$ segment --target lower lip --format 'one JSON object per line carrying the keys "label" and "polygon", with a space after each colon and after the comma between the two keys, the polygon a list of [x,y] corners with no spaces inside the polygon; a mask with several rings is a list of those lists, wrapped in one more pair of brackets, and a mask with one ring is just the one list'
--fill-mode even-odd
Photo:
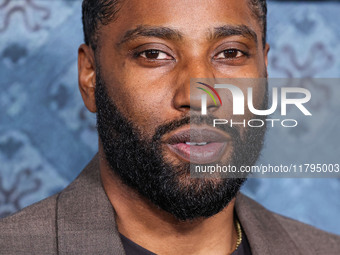
{"label": "lower lip", "polygon": [[200,146],[189,145],[184,143],[174,144],[168,144],[168,146],[172,152],[173,152],[178,156],[183,159],[190,162],[190,163],[203,164],[207,164],[219,161],[220,160],[222,156],[227,144],[226,142],[221,143],[215,142]]}

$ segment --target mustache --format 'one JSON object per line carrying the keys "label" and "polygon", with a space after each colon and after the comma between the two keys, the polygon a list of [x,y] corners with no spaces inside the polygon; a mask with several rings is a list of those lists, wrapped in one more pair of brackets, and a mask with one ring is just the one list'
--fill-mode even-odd
{"label": "mustache", "polygon": [[[159,142],[163,136],[184,126],[187,125],[203,126],[204,125],[213,126],[214,119],[218,119],[219,118],[211,114],[202,116],[202,115],[190,113],[192,114],[188,115],[187,115],[175,120],[170,121],[158,127],[152,139],[153,142]],[[231,137],[236,140],[236,139],[240,139],[241,136],[239,127],[232,127],[229,125],[218,125],[214,128],[216,128],[226,133]]]}

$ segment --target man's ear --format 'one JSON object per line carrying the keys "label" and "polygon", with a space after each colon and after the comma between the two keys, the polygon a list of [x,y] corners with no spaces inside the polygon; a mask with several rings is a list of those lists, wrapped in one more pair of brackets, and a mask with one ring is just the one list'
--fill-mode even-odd
{"label": "man's ear", "polygon": [[94,113],[96,112],[95,95],[96,74],[95,69],[95,60],[93,51],[88,45],[82,44],[78,50],[78,82],[81,95],[83,100],[86,107],[90,112]]}
{"label": "man's ear", "polygon": [[270,48],[270,46],[267,42],[264,49],[264,59],[266,67],[267,69],[268,65],[268,55]]}

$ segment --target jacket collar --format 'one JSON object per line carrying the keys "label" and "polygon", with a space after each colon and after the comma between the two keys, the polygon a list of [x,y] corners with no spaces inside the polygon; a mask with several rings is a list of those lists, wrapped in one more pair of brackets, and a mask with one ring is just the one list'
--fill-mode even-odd
{"label": "jacket collar", "polygon": [[70,184],[65,190],[61,192],[57,200],[57,232],[58,254],[114,254],[121,255],[125,254],[116,225],[113,208],[106,195],[102,185],[100,177],[98,155],[96,155],[75,181]]}

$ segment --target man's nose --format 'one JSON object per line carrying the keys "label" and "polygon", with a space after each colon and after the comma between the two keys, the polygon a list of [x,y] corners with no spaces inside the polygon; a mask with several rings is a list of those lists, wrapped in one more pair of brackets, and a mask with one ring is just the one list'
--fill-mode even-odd
{"label": "man's nose", "polygon": [[[202,101],[202,94],[205,94],[204,90],[196,88],[198,87],[207,88],[199,83],[197,82],[201,82],[210,86],[214,88],[214,80],[215,76],[211,66],[207,63],[203,61],[192,61],[181,65],[178,68],[178,73],[176,79],[176,89],[175,94],[173,99],[173,103],[174,107],[178,110],[186,113],[191,110],[197,113],[201,113]],[[213,112],[219,108],[219,104],[216,104],[212,98],[207,94],[207,111]]]}

